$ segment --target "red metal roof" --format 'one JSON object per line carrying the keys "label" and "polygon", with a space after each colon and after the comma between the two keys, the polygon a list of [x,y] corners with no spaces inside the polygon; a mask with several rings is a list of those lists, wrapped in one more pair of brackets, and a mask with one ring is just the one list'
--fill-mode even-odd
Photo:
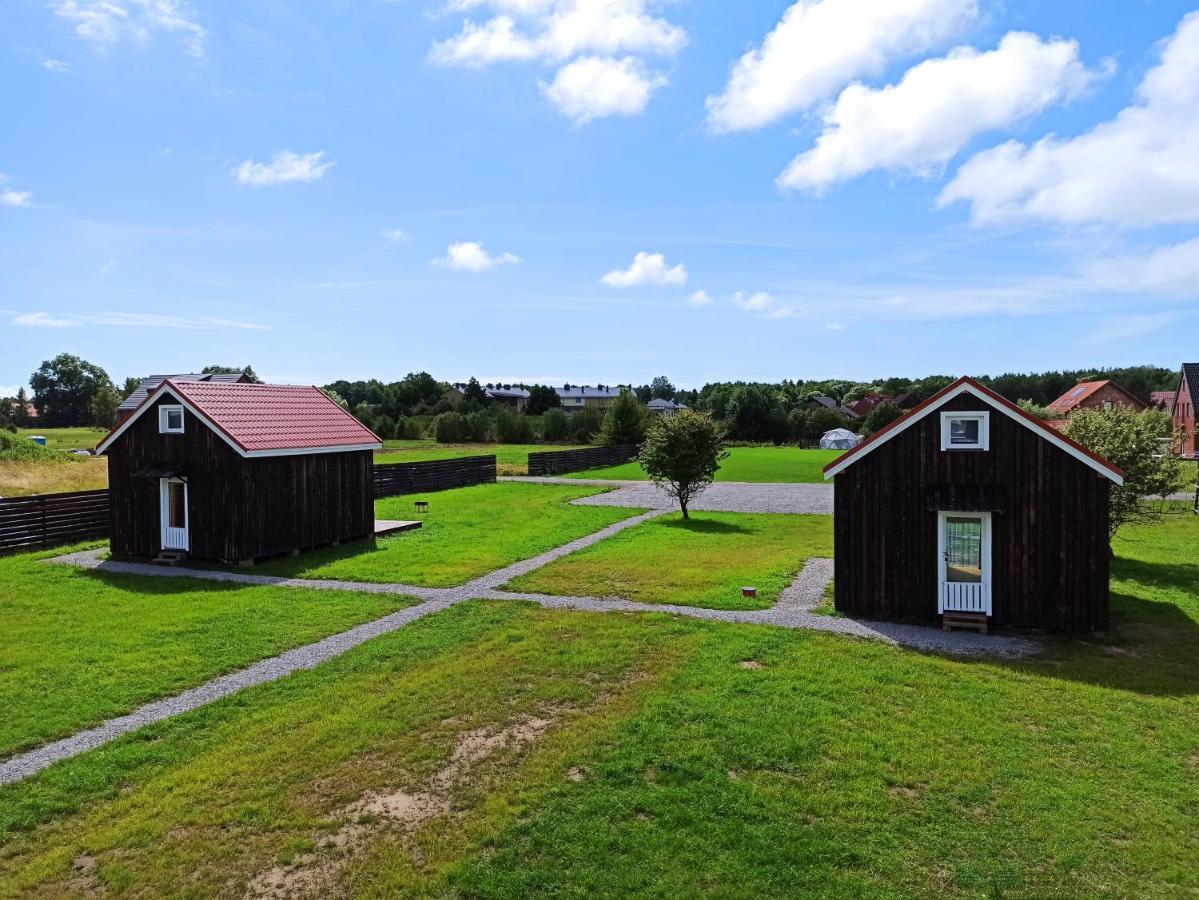
{"label": "red metal roof", "polygon": [[862,442],[823,467],[825,473],[835,467],[840,467],[872,450],[886,437],[907,427],[913,420],[941,402],[945,397],[963,385],[968,386],[995,404],[1007,410],[1050,439],[1062,442],[1123,480],[1124,471],[1098,454],[1079,444],[992,390],[969,376],[963,376],[900,417],[872,434]]}
{"label": "red metal roof", "polygon": [[164,384],[193,407],[217,429],[246,452],[257,452],[347,447],[380,444],[378,437],[316,387],[302,386],[184,381],[176,383],[168,379]]}

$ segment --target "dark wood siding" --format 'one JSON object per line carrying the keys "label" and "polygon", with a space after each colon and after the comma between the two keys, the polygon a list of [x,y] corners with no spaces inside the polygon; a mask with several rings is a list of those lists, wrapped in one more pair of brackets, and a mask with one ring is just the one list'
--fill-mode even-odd
{"label": "dark wood siding", "polygon": [[[966,393],[950,400],[895,437],[876,448],[836,476],[835,509],[835,588],[837,609],[854,616],[927,620],[936,616],[938,581],[938,513],[929,507],[930,497],[947,496],[946,486],[966,486],[966,492],[997,499],[992,514],[992,611],[994,624],[1076,631],[1106,629],[1108,618],[1108,480],[1013,419]],[[940,451],[940,410],[990,410],[990,451]]]}
{"label": "dark wood siding", "polygon": [[[187,467],[190,556],[202,559],[243,560],[368,536],[374,532],[371,450],[316,454],[303,454],[247,459],[239,455],[219,435],[187,411],[184,435],[160,435],[156,407],[143,414],[108,450],[111,500],[111,537],[113,553],[124,556],[155,556],[161,547],[159,479],[132,477],[142,468],[162,464],[179,464]],[[155,406],[174,402],[166,397]]]}

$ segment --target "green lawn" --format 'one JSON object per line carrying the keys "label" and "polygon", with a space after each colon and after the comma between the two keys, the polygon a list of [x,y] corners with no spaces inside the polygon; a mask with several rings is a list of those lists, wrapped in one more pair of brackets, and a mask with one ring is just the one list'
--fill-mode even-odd
{"label": "green lawn", "polygon": [[[845,451],[806,449],[791,447],[733,447],[728,450],[729,456],[722,461],[716,477],[717,481],[773,483],[823,483],[822,468]],[[567,477],[630,480],[644,480],[648,477],[637,461],[624,464],[574,473]]]}
{"label": "green lawn", "polygon": [[50,449],[57,449],[61,450],[82,448],[87,449],[94,448],[107,433],[109,429],[95,428],[34,428],[18,429],[18,436],[41,435],[47,438],[46,447]]}
{"label": "green lawn", "polygon": [[410,602],[398,596],[247,587],[189,580],[95,573],[40,561],[65,549],[47,552],[0,557],[0,745],[0,757],[92,725],[156,697],[172,694],[248,663],[381,616]]}
{"label": "green lawn", "polygon": [[445,459],[476,455],[496,455],[500,474],[527,474],[528,453],[572,449],[576,449],[578,445],[534,444],[441,444],[431,440],[386,440],[382,451],[377,452],[375,458],[377,463],[395,463]]}
{"label": "green lawn", "polygon": [[327,578],[375,582],[395,582],[432,587],[455,586],[519,560],[529,558],[638,513],[633,509],[569,505],[571,500],[598,492],[594,487],[553,486],[537,484],[497,483],[419,495],[394,497],[376,501],[376,517],[383,519],[415,519],[414,500],[425,499],[431,504],[420,529],[382,538],[375,542],[355,542],[302,555],[268,561],[255,568],[255,572],[309,578]]}
{"label": "green lawn", "polygon": [[[771,607],[808,558],[832,556],[832,519],[828,516],[810,515],[702,513],[686,521],[676,516],[653,519],[594,546],[514,580],[508,589],[562,595],[611,596],[651,603],[666,603],[722,609],[758,609]],[[743,598],[740,587],[748,585],[757,587],[757,598]]]}
{"label": "green lawn", "polygon": [[1194,811],[1199,805],[1199,709],[1193,661],[1199,648],[1199,571],[1184,551],[1199,542],[1199,518],[1179,516],[1159,532],[1135,528],[1117,549],[1116,632],[1107,640],[1055,640],[1034,660],[954,659],[833,635],[671,618],[543,610],[515,602],[467,603],[371,642],[324,666],[241,694],[60,765],[0,792],[0,893],[73,894],[103,890],[149,896],[240,895],[255,876],[281,864],[298,864],[308,893],[329,896],[564,896],[1177,897],[1199,891]]}

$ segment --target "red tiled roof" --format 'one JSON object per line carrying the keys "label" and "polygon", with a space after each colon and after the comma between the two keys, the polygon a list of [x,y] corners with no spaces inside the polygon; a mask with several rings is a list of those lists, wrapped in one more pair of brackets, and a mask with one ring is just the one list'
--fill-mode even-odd
{"label": "red tiled roof", "polygon": [[840,469],[851,461],[868,453],[893,434],[904,429],[927,411],[941,403],[943,399],[963,385],[967,385],[973,390],[1028,424],[1045,436],[1061,442],[1074,451],[1088,458],[1101,467],[1121,479],[1125,476],[1123,470],[1098,454],[1079,444],[971,377],[963,376],[905,414],[877,431],[856,446],[823,467],[826,479],[830,469]]}
{"label": "red tiled roof", "polygon": [[164,384],[203,415],[214,427],[247,452],[315,449],[379,444],[381,439],[315,386],[300,386],[182,381],[178,383],[168,380]]}
{"label": "red tiled roof", "polygon": [[1112,380],[1094,380],[1096,381],[1081,382],[1068,390],[1061,396],[1049,404],[1047,408],[1065,416],[1075,409],[1096,392],[1109,385],[1127,397],[1134,404],[1136,409],[1144,409],[1144,403]]}

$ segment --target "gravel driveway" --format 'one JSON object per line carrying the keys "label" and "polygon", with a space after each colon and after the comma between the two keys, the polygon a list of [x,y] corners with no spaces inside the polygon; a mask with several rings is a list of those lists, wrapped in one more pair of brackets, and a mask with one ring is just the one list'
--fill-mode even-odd
{"label": "gravel driveway", "polygon": [[[833,487],[831,483],[805,484],[714,482],[689,507],[695,511],[833,514]],[[511,477],[502,480],[555,484],[607,486],[616,490],[579,499],[574,504],[668,510],[678,507],[676,502],[650,481],[621,481],[544,477]]]}

